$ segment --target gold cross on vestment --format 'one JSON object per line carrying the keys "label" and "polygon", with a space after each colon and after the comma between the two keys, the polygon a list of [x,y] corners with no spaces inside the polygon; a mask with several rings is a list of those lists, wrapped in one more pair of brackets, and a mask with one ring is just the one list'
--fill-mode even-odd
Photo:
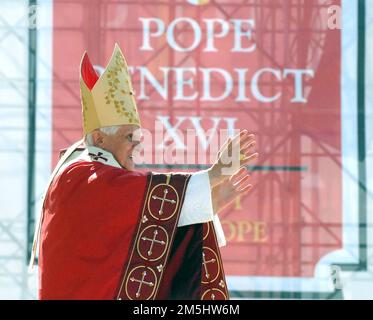
{"label": "gold cross on vestment", "polygon": [[153,248],[154,244],[154,243],[158,243],[162,245],[165,245],[165,241],[161,240],[157,240],[156,238],[158,234],[158,230],[154,230],[153,235],[153,239],[152,239],[145,237],[140,238],[144,241],[150,241],[151,243],[150,247],[147,253],[149,257],[152,253]]}
{"label": "gold cross on vestment", "polygon": [[158,211],[159,215],[162,215],[163,213],[163,207],[165,202],[168,202],[174,204],[177,202],[175,200],[167,199],[166,196],[168,193],[169,192],[167,188],[165,188],[164,191],[164,198],[163,198],[156,196],[152,196],[152,198],[156,200],[160,200],[162,201],[161,204],[160,210]]}
{"label": "gold cross on vestment", "polygon": [[149,286],[152,287],[154,286],[154,284],[153,282],[149,282],[145,281],[144,280],[147,274],[146,271],[143,271],[142,274],[142,279],[140,280],[133,277],[130,278],[130,281],[134,282],[138,282],[139,284],[138,290],[137,290],[136,295],[137,299],[140,295],[142,286],[144,284]]}
{"label": "gold cross on vestment", "polygon": [[207,265],[208,263],[212,263],[216,261],[217,260],[213,259],[206,261],[205,258],[205,254],[203,251],[203,264],[205,271],[206,278],[209,279],[210,275],[208,271]]}

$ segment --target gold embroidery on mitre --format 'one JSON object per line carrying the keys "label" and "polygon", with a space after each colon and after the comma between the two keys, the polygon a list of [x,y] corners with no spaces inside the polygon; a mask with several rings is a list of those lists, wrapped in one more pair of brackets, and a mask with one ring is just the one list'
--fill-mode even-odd
{"label": "gold embroidery on mitre", "polygon": [[104,72],[98,79],[91,90],[87,86],[83,79],[82,74],[80,76],[80,83],[84,134],[89,133],[98,128],[109,126],[131,124],[140,126],[140,121],[128,68],[126,61],[118,45],[116,44],[111,58]]}

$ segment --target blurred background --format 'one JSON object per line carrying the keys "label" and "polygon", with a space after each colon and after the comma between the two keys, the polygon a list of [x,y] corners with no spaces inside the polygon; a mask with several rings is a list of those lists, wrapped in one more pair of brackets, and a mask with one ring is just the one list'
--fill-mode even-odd
{"label": "blurred background", "polygon": [[[247,129],[257,134],[259,161],[251,166],[254,188],[248,198],[240,199],[220,215],[227,242],[222,254],[230,294],[232,299],[373,299],[373,198],[372,171],[373,105],[372,100],[373,0],[139,0],[0,0],[0,204],[0,299],[37,299],[37,267],[32,273],[27,270],[35,222],[39,215],[42,195],[60,149],[67,147],[82,137],[79,68],[81,57],[86,49],[98,73],[104,70],[116,42],[120,45],[129,65],[143,127],[156,134],[156,122],[166,132],[161,141],[154,140],[144,148],[153,154],[149,161],[138,165],[138,170],[173,171],[194,171],[208,167],[210,160],[185,156],[213,153],[211,142],[220,130]],[[157,161],[155,154],[172,147],[180,151],[174,163]],[[195,130],[195,144],[187,143],[184,134],[191,129]]]}

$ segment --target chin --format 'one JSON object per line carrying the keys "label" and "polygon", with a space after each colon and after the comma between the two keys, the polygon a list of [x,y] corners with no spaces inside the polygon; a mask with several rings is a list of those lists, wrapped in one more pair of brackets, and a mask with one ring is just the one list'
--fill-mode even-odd
{"label": "chin", "polygon": [[134,171],[135,167],[135,166],[134,162],[129,159],[124,159],[126,160],[121,159],[117,159],[117,161],[121,167],[129,171]]}
{"label": "chin", "polygon": [[129,161],[126,161],[122,167],[129,171],[134,171],[135,167],[133,162]]}

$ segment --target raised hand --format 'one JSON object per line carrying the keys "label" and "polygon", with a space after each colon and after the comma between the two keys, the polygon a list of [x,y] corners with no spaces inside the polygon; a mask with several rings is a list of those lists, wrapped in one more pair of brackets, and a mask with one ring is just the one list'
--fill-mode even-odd
{"label": "raised hand", "polygon": [[219,151],[217,159],[209,170],[210,183],[212,188],[233,175],[242,167],[247,165],[260,155],[256,152],[251,151],[256,146],[255,135],[253,134],[249,134],[247,130],[243,130],[233,138],[234,139],[229,138]]}
{"label": "raised hand", "polygon": [[241,168],[238,172],[226,179],[212,189],[212,200],[214,213],[216,214],[220,212],[225,208],[234,202],[235,198],[246,196],[253,186],[250,183],[250,176],[246,168]]}

